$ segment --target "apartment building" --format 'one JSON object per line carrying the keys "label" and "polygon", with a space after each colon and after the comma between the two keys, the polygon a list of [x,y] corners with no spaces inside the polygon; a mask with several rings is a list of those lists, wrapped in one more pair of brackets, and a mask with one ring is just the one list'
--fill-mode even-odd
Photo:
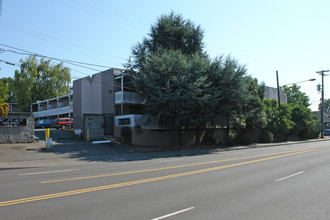
{"label": "apartment building", "polygon": [[33,113],[35,120],[39,120],[49,118],[49,119],[53,119],[61,117],[67,117],[72,118],[73,116],[73,94],[63,96],[59,97],[36,102],[31,104],[30,107],[30,112]]}

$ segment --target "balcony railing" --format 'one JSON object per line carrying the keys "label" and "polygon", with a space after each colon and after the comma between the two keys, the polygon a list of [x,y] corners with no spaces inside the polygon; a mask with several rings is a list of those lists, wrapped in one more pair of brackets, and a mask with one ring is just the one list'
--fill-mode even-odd
{"label": "balcony railing", "polygon": [[131,92],[123,91],[125,92],[120,91],[115,93],[115,103],[118,104],[122,103],[135,104],[144,104],[145,102],[145,100],[142,94]]}

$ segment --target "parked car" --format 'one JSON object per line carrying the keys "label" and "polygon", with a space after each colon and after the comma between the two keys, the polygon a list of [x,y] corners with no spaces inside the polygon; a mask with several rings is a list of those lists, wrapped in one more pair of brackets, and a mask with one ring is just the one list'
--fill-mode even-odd
{"label": "parked car", "polygon": [[62,129],[69,128],[71,123],[71,127],[73,127],[73,119],[71,118],[58,118],[54,120],[53,119],[52,127],[57,129],[62,128]]}
{"label": "parked car", "polygon": [[330,136],[330,129],[325,129],[324,132],[324,136]]}
{"label": "parked car", "polygon": [[50,128],[52,125],[53,120],[51,119],[42,119],[44,120],[36,121],[35,124],[35,128]]}

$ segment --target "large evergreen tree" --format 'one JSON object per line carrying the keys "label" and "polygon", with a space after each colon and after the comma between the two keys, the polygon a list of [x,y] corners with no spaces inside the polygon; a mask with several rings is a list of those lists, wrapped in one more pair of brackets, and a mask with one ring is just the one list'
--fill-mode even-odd
{"label": "large evergreen tree", "polygon": [[133,47],[131,56],[128,63],[126,65],[127,69],[138,71],[143,71],[143,64],[149,61],[150,56],[164,52],[170,50],[176,50],[180,51],[184,55],[191,56],[197,53],[202,55],[204,46],[203,39],[204,33],[200,26],[194,25],[190,20],[186,20],[180,15],[179,15],[172,12],[168,15],[163,15],[159,17],[155,24],[151,26],[151,31],[148,35],[148,37],[145,37],[141,43],[139,43]]}
{"label": "large evergreen tree", "polygon": [[203,53],[203,32],[199,26],[195,26],[191,21],[183,19],[183,17],[172,12],[168,15],[161,16],[151,28],[151,32],[147,38],[132,48],[132,55],[127,65],[127,72],[132,73],[133,82],[136,89],[140,91],[146,96],[145,111],[146,115],[158,118],[161,127],[172,129],[172,145],[176,143],[175,136],[175,131],[179,131],[184,127],[197,127],[204,123],[202,107],[206,105],[209,96],[204,92],[208,84],[206,80],[206,73],[209,61]]}
{"label": "large evergreen tree", "polygon": [[[257,111],[253,113],[246,103],[253,103],[253,96],[258,96],[257,92],[247,92],[252,84],[248,79],[245,66],[240,65],[237,60],[227,57],[221,57],[211,60],[203,50],[204,46],[202,29],[191,22],[172,12],[168,15],[162,15],[151,28],[151,33],[140,43],[133,47],[131,56],[126,66],[126,74],[131,74],[133,86],[146,97],[145,115],[158,118],[161,127],[172,129],[172,145],[176,144],[175,133],[183,128],[196,129],[196,144],[199,144],[199,138],[200,130],[209,127],[248,127],[244,124],[250,121],[253,128],[261,120],[255,118],[264,116]],[[255,116],[253,120],[251,115]]]}

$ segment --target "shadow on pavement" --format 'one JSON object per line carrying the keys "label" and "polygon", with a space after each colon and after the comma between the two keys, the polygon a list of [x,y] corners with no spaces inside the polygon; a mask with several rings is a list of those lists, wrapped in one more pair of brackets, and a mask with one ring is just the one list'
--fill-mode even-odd
{"label": "shadow on pavement", "polygon": [[97,162],[121,162],[125,161],[148,160],[158,158],[160,158],[190,156],[206,154],[216,151],[218,149],[188,149],[172,150],[160,152],[142,152],[135,149],[131,146],[112,143],[104,144],[94,144],[81,141],[74,141],[76,142],[68,141],[65,144],[64,140],[62,143],[56,144],[48,150],[44,150],[40,149],[39,152],[49,153],[62,154],[69,158],[76,159],[84,161]]}
{"label": "shadow on pavement", "polygon": [[[53,140],[54,141],[61,143],[64,142],[64,143],[68,141],[69,140],[80,140],[80,137],[75,135],[73,131],[69,130],[65,130],[61,129],[50,128],[50,136]],[[45,129],[35,129],[34,131],[34,135],[36,140],[45,140]]]}

